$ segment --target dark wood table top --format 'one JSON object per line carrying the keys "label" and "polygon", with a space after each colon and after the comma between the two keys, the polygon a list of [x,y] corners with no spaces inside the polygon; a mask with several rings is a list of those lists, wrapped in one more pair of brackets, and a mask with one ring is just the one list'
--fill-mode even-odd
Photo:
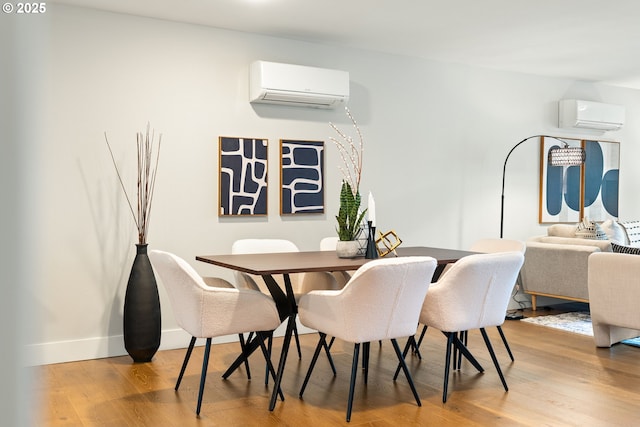
{"label": "dark wood table top", "polygon": [[[334,251],[309,251],[305,252],[268,253],[260,254],[246,254],[208,255],[196,256],[196,260],[222,267],[257,275],[266,275],[310,272],[343,271],[355,270],[370,260],[363,257],[349,258],[339,258]],[[396,249],[398,257],[409,256],[430,256],[436,259],[439,265],[453,263],[465,256],[475,254],[476,252],[449,249],[426,247],[400,247]],[[386,257],[394,256],[391,254]]]}

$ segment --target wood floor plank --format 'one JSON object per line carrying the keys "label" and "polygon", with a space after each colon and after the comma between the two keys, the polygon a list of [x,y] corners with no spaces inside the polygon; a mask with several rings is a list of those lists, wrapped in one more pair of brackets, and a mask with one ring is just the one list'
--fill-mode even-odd
{"label": "wood floor plank", "polygon": [[[252,380],[248,380],[243,367],[225,380],[220,376],[240,351],[237,343],[213,345],[200,418],[195,415],[203,349],[196,346],[179,391],[173,391],[185,349],[160,351],[151,363],[133,364],[128,356],[35,367],[35,373],[41,380],[34,390],[44,396],[41,412],[41,426],[154,426],[328,426],[340,425],[385,427],[396,426],[634,426],[640,413],[640,348],[619,344],[609,349],[596,349],[592,338],[518,321],[509,321],[502,325],[516,359],[511,362],[494,327],[488,331],[509,386],[505,393],[479,332],[471,331],[468,346],[486,370],[480,374],[466,361],[451,375],[448,402],[442,403],[445,337],[437,331],[429,330],[421,348],[422,360],[412,353],[406,358],[423,405],[417,406],[403,373],[395,383],[391,379],[398,363],[390,343],[371,344],[369,383],[364,385],[362,370],[358,372],[351,423],[344,422],[353,344],[336,341],[332,351],[338,374],[334,377],[325,356],[321,355],[302,400],[298,393],[317,340],[315,333],[301,336],[304,357],[299,361],[294,351],[290,353],[282,386],[286,401],[278,401],[273,412],[267,410],[273,382],[264,385],[264,362],[259,354],[251,357]],[[277,338],[274,342],[274,361],[279,353],[282,340]]]}

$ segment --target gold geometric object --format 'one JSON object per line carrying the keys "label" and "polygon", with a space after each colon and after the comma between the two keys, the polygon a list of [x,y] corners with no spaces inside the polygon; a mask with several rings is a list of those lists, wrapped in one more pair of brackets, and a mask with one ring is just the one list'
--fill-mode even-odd
{"label": "gold geometric object", "polygon": [[385,233],[379,232],[380,236],[376,241],[376,248],[378,253],[380,257],[384,257],[390,253],[393,252],[395,256],[398,256],[395,250],[402,242],[402,241],[395,232],[392,230]]}

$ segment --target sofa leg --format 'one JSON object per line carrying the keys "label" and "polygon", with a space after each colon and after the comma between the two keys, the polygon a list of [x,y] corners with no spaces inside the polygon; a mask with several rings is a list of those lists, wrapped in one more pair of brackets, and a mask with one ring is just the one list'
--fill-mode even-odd
{"label": "sofa leg", "polygon": [[537,300],[536,302],[537,296],[534,294],[532,294],[531,297],[532,310],[535,311],[537,310]]}

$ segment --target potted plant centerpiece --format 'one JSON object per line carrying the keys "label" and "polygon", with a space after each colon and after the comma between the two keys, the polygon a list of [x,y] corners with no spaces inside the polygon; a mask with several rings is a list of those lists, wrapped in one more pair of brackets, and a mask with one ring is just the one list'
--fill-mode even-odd
{"label": "potted plant centerpiece", "polygon": [[366,211],[360,213],[360,195],[357,191],[354,193],[349,183],[343,180],[340,195],[340,206],[338,215],[335,217],[338,223],[337,230],[339,238],[336,248],[339,257],[356,257],[360,248],[360,242],[357,240],[362,231],[362,220]]}
{"label": "potted plant centerpiece", "polygon": [[160,304],[157,284],[150,261],[147,254],[147,238],[150,212],[152,203],[162,135],[159,136],[158,145],[154,163],[154,132],[150,133],[150,128],[148,123],[145,135],[140,132],[136,134],[137,148],[137,214],[135,213],[114,157],[105,131],[105,138],[118,178],[137,228],[138,236],[138,242],[136,246],[136,253],[127,285],[124,303],[123,330],[125,349],[135,362],[150,362],[160,346],[161,330],[161,317]]}
{"label": "potted plant centerpiece", "polygon": [[361,198],[359,189],[362,167],[362,158],[364,143],[362,134],[355,120],[346,106],[346,113],[353,124],[359,139],[356,145],[352,137],[340,131],[333,123],[329,124],[337,133],[341,139],[329,138],[335,143],[344,165],[340,167],[343,177],[340,193],[340,205],[338,215],[336,216],[339,241],[336,246],[336,251],[339,257],[354,257],[358,255],[360,244],[357,239],[362,231],[362,223],[366,210],[360,211]]}

